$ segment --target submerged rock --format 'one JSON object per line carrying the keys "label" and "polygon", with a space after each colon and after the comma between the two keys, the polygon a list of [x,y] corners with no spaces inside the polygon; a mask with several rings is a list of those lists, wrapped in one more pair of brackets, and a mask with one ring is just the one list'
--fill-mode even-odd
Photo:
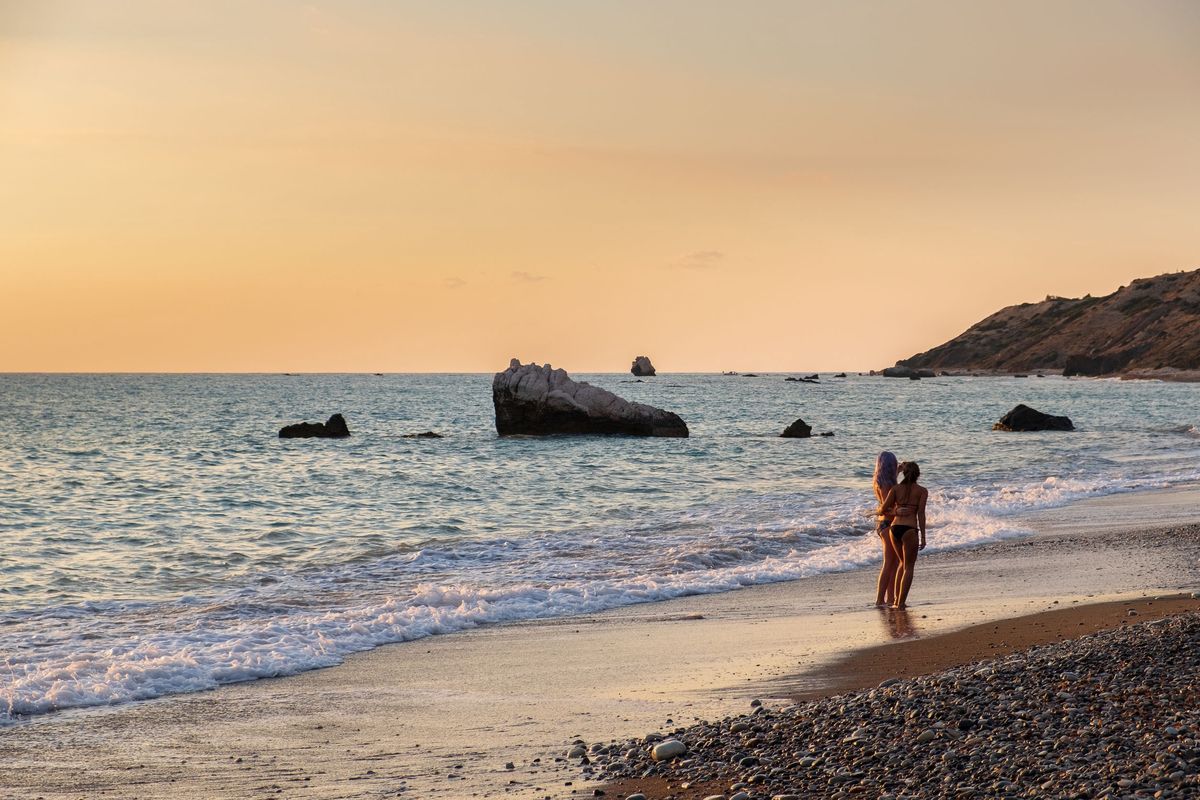
{"label": "submerged rock", "polygon": [[647,377],[656,375],[656,371],[648,356],[640,355],[635,358],[630,370],[633,375],[639,377]]}
{"label": "submerged rock", "polygon": [[611,434],[664,437],[687,437],[689,432],[685,422],[676,414],[644,404],[630,402],[606,390],[572,380],[565,370],[534,364],[523,365],[513,358],[508,369],[495,375],[493,382],[493,395],[498,435]]}
{"label": "submerged rock", "polygon": [[279,432],[279,438],[343,438],[351,435],[346,422],[341,414],[334,414],[324,423],[312,423],[304,422],[283,427]]}
{"label": "submerged rock", "polygon": [[432,439],[437,439],[444,438],[444,436],[432,431],[411,434],[406,434],[402,436],[402,438],[411,439],[411,438]]}
{"label": "submerged rock", "polygon": [[1050,430],[1073,431],[1074,427],[1072,422],[1068,417],[1049,415],[1031,408],[1023,404],[1019,404],[1006,414],[993,426],[993,430],[1010,431],[1014,432],[1025,431],[1039,431]]}
{"label": "submerged rock", "polygon": [[801,419],[797,419],[786,428],[780,435],[781,438],[809,438],[811,435],[812,428]]}

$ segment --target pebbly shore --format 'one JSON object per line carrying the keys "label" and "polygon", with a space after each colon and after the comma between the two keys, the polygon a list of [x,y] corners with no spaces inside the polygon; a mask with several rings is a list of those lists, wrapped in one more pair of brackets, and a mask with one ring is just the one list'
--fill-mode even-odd
{"label": "pebbly shore", "polygon": [[1080,637],[921,677],[887,679],[875,688],[774,709],[755,703],[750,714],[648,734],[644,738],[606,744],[575,741],[565,755],[591,781],[603,781],[602,788],[572,790],[590,795],[651,800],[694,798],[757,800],[796,798],[1089,798],[1196,798],[1200,790],[1200,612],[1191,612]]}

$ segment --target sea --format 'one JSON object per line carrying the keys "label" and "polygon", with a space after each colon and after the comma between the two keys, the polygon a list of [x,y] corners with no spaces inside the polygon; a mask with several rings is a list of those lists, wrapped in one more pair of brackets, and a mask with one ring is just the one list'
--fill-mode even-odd
{"label": "sea", "polygon": [[[581,374],[574,377],[683,416],[691,438],[496,436],[489,374],[0,375],[0,725],[72,708],[117,704],[333,666],[354,652],[513,621],[565,617],[625,606],[876,566],[879,555],[870,475],[882,449],[919,463],[928,489],[929,550],[954,549],[1030,534],[1027,515],[1089,497],[1196,483],[1200,478],[1200,387],[1188,384],[1048,377],[947,377],[917,381],[824,373],[814,382],[784,381],[785,375],[669,374],[637,381],[628,374]],[[1019,402],[1073,419],[1076,432],[1008,433],[992,431],[993,422]],[[343,413],[353,434],[343,440],[277,438],[281,425]],[[814,427],[813,439],[780,439],[779,432],[799,417]],[[408,438],[431,429],[444,438]]]}

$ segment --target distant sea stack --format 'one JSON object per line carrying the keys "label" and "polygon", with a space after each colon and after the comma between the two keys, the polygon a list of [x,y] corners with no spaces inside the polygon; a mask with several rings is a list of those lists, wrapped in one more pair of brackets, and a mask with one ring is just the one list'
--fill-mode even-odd
{"label": "distant sea stack", "polygon": [[631,367],[631,373],[637,377],[648,377],[656,375],[656,370],[648,357],[643,355],[638,355],[634,360]]}
{"label": "distant sea stack", "polygon": [[688,437],[689,431],[683,420],[676,414],[644,404],[629,402],[610,392],[570,378],[565,370],[534,364],[523,365],[513,358],[508,369],[493,376],[493,395],[498,435],[611,434],[663,437]]}
{"label": "distant sea stack", "polygon": [[1107,296],[1075,298],[1047,297],[1044,301],[1007,307],[977,323],[961,335],[937,347],[896,363],[898,368],[1023,373],[1061,369],[1063,374],[1094,376],[1128,374],[1170,378],[1174,372],[1200,371],[1200,270],[1139,279]]}

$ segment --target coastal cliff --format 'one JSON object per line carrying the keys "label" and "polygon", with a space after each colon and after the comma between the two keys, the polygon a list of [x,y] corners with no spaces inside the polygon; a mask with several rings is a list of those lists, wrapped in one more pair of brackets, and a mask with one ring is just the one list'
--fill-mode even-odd
{"label": "coastal cliff", "polygon": [[1200,270],[1139,279],[1106,296],[1077,298],[1047,297],[1044,301],[1007,307],[981,321],[957,337],[937,347],[897,362],[897,366],[921,369],[956,371],[1024,372],[1060,370],[1066,375],[1138,375],[1164,377],[1200,370]]}

